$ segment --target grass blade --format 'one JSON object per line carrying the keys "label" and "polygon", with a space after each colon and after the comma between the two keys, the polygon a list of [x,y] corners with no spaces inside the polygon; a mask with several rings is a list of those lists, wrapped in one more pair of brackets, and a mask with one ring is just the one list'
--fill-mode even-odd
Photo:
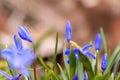
{"label": "grass blade", "polygon": [[56,69],[56,63],[57,59],[56,61],[57,54],[58,44],[58,31],[56,34],[56,39],[55,48],[53,61],[53,71],[57,70]]}
{"label": "grass blade", "polygon": [[119,44],[113,53],[111,58],[108,63],[107,68],[106,67],[105,73],[110,71],[111,70],[116,59],[120,52],[120,44]]}
{"label": "grass blade", "polygon": [[57,64],[59,69],[60,69],[61,74],[62,76],[62,80],[67,80],[66,76],[61,66],[59,65],[61,64]]}

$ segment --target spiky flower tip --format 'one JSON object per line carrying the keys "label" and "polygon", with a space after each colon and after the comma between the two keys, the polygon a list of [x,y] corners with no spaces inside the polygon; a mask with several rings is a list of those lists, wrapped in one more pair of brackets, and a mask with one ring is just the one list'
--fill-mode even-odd
{"label": "spiky flower tip", "polygon": [[100,33],[99,32],[96,36],[94,43],[95,49],[97,51],[99,51],[101,47],[102,42],[102,38]]}
{"label": "spiky flower tip", "polygon": [[72,80],[78,80],[78,75],[76,74],[74,75]]}
{"label": "spiky flower tip", "polygon": [[108,56],[107,53],[105,53],[102,58],[102,60],[101,67],[103,71],[106,70],[108,60]]}
{"label": "spiky flower tip", "polygon": [[32,42],[32,40],[29,30],[24,26],[19,26],[18,29],[18,33],[19,35],[22,39],[27,41]]}
{"label": "spiky flower tip", "polygon": [[71,42],[70,41],[72,37],[72,29],[71,25],[69,21],[67,21],[66,24],[66,38],[67,42]]}
{"label": "spiky flower tip", "polygon": [[78,48],[74,48],[74,50],[73,50],[76,60],[79,60],[79,49]]}

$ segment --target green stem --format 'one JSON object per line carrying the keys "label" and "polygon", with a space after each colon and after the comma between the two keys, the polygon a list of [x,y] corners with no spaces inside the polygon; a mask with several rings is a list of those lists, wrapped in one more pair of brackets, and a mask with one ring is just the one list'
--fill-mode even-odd
{"label": "green stem", "polygon": [[97,75],[98,71],[98,61],[99,51],[97,51],[95,52],[96,56],[96,60],[95,71],[95,75]]}

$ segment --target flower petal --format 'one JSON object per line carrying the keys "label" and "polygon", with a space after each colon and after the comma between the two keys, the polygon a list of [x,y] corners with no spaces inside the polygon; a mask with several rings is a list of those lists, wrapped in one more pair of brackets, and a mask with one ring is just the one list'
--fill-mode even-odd
{"label": "flower petal", "polygon": [[20,38],[16,38],[18,37],[15,35],[14,36],[14,42],[16,46],[16,47],[18,50],[22,50],[23,46],[22,48],[22,42]]}
{"label": "flower petal", "polygon": [[27,28],[22,26],[19,26],[18,29],[18,33],[20,37],[24,40],[26,40],[30,42],[32,42],[32,39],[29,32]]}

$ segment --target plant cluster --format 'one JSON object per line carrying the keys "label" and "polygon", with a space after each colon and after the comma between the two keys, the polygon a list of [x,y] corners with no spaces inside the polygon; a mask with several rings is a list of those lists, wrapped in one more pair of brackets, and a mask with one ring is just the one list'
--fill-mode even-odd
{"label": "plant cluster", "polygon": [[[66,24],[66,38],[63,45],[63,56],[65,68],[62,68],[60,64],[56,62],[57,58],[57,54],[58,40],[58,33],[56,33],[56,38],[54,54],[53,59],[51,62],[52,65],[47,64],[40,55],[34,53],[38,52],[39,46],[40,48],[40,43],[44,40],[45,36],[49,35],[52,32],[50,31],[46,34],[35,43],[33,43],[32,38],[29,31],[26,27],[22,26],[18,27],[18,36],[15,34],[13,38],[14,42],[14,45],[10,46],[7,45],[4,49],[1,50],[1,58],[2,58],[7,61],[8,66],[9,70],[8,74],[6,71],[0,70],[0,80],[44,80],[120,80],[120,73],[118,70],[120,62],[120,44],[117,46],[115,50],[112,54],[112,56],[109,55],[111,54],[106,45],[106,42],[103,30],[101,27],[100,31],[101,32],[97,34],[93,43],[89,43],[83,47],[80,46],[72,40],[72,29],[71,25],[69,21],[67,21]],[[36,71],[37,69],[35,61],[36,62],[37,60],[44,69],[44,75],[40,77],[38,77],[38,75]],[[98,67],[100,64],[98,64],[99,60],[98,61],[99,56],[101,53],[101,48],[103,45],[103,50],[104,52],[101,63],[101,71],[100,70]],[[24,47],[22,43],[22,40],[24,40],[31,43],[32,45],[32,47]],[[94,53],[92,49],[92,48],[94,48]],[[58,68],[60,72],[59,74],[58,72]]]}

